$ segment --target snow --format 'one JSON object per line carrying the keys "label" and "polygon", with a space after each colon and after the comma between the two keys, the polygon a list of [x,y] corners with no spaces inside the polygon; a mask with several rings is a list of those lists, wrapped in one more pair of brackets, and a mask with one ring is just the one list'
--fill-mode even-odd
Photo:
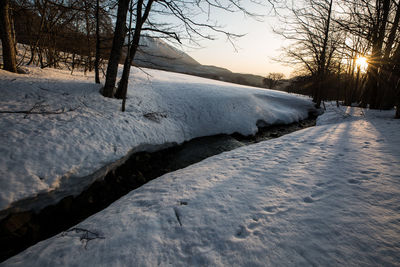
{"label": "snow", "polygon": [[0,71],[0,98],[1,111],[15,111],[52,112],[61,114],[20,114],[0,113],[0,211],[0,218],[12,211],[42,208],[59,200],[68,195],[75,195],[79,193],[95,180],[102,178],[108,170],[125,159],[131,153],[144,150],[151,151],[198,137],[223,133],[228,134],[236,132],[246,135],[254,134],[257,130],[257,124],[291,123],[307,117],[309,111],[313,109],[311,102],[288,94],[226,83],[180,74],[144,69],[150,76],[137,69],[132,69],[127,104],[127,112],[120,112],[121,100],[103,98],[99,93],[100,86],[93,83],[93,75],[86,76],[79,72],[70,75],[69,71],[33,68],[27,68],[28,74],[21,75]]}
{"label": "snow", "polygon": [[319,118],[318,126],[306,129],[275,139],[244,147],[220,154],[188,167],[162,176],[131,192],[102,211],[92,216],[66,232],[39,243],[3,263],[4,266],[170,266],[338,266],[397,266],[400,261],[400,164],[400,120],[393,120],[393,111],[384,112],[345,107],[338,109],[330,104],[326,113]]}

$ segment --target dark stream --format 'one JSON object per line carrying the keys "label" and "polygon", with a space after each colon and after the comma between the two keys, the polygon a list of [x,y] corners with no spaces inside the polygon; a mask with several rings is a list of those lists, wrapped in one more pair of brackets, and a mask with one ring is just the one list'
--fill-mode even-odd
{"label": "dark stream", "polygon": [[297,123],[260,128],[258,133],[254,136],[243,136],[239,134],[214,136],[197,138],[178,146],[151,153],[143,152],[133,154],[125,163],[108,173],[105,178],[94,183],[79,195],[66,197],[56,204],[46,207],[38,212],[29,211],[10,214],[0,222],[0,262],[1,262],[42,240],[46,239],[70,228],[90,216],[102,210],[112,203],[132,190],[137,188],[149,181],[162,175],[188,166],[211,156],[243,146],[274,138],[315,125],[315,116]]}

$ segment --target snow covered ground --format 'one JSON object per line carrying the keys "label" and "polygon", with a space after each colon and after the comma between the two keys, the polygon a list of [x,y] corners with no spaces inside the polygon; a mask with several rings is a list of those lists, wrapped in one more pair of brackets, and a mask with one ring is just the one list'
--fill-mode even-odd
{"label": "snow covered ground", "polygon": [[[98,92],[101,86],[93,84],[93,76],[87,77],[76,71],[72,76],[68,71],[33,68],[29,68],[26,75],[13,74],[0,70],[0,212],[0,219],[12,210],[38,208],[51,204],[68,195],[79,193],[88,185],[103,175],[117,161],[132,152],[157,149],[176,143],[180,143],[196,137],[238,132],[245,135],[254,134],[257,130],[257,123],[265,124],[288,123],[306,118],[312,107],[311,101],[279,92],[236,85],[185,75],[153,70],[146,70],[151,76],[145,74],[137,69],[132,70],[126,113],[120,111],[121,100],[103,98]],[[26,111],[31,114],[5,112]]]}
{"label": "snow covered ground", "polygon": [[329,106],[327,112],[318,119],[318,126],[306,129],[275,139],[244,147],[209,158],[199,163],[178,171],[164,175],[133,191],[104,210],[92,216],[68,231],[41,242],[3,263],[4,266],[190,266],[368,266],[398,266],[400,258],[400,120],[392,119],[393,113]]}

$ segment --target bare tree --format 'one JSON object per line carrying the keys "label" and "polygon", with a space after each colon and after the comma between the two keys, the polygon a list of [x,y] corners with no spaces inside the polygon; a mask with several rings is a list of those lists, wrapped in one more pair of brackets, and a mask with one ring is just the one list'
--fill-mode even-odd
{"label": "bare tree", "polygon": [[[83,1],[75,0],[13,0],[12,2],[14,13],[16,34],[19,43],[29,45],[31,57],[27,64],[39,64],[42,68],[49,67],[61,67],[60,64],[64,64],[73,72],[75,67],[83,67],[85,71],[92,70],[96,62],[94,52],[96,51],[98,57],[97,64],[100,65],[102,56],[104,58],[107,50],[100,51],[100,47],[96,50],[96,42],[100,40],[100,34],[103,36],[105,47],[111,42],[107,40],[112,32],[110,16],[114,13],[111,5],[113,1],[103,0],[99,0],[98,9],[96,3],[87,0]],[[96,12],[98,12],[98,34],[99,38],[96,38]],[[112,11],[108,12],[110,8]]]}
{"label": "bare tree", "polygon": [[313,88],[313,99],[317,107],[321,105],[322,95],[323,83],[333,66],[333,61],[335,53],[339,45],[340,38],[337,38],[335,27],[332,25],[333,17],[333,0],[306,0],[294,2],[289,6],[285,6],[285,13],[290,15],[281,16],[283,28],[274,29],[276,33],[291,41],[289,47],[285,48],[284,56],[285,56],[284,62],[295,64],[302,67],[304,71],[314,78],[315,82]]}
{"label": "bare tree", "polygon": [[276,73],[272,72],[274,73],[269,73],[266,78],[263,79],[263,85],[267,87],[268,88],[272,89],[276,87],[279,81],[283,79],[284,78],[284,74],[282,73]]}
{"label": "bare tree", "polygon": [[387,20],[389,15],[390,0],[379,0],[376,1],[374,17],[373,22],[371,29],[371,39],[372,49],[370,57],[370,62],[374,64],[369,64],[368,73],[368,78],[362,101],[362,105],[365,106],[369,103],[371,108],[379,108],[378,99],[378,85],[379,87],[378,75],[383,63],[382,60],[382,50],[384,43]]}
{"label": "bare tree", "polygon": [[354,0],[350,1],[343,1],[343,6],[347,7],[346,12],[346,16],[340,24],[349,34],[361,39],[367,49],[364,54],[368,59],[368,68],[365,76],[366,81],[362,88],[362,94],[360,98],[361,106],[365,107],[385,109],[389,109],[396,105],[398,111],[399,96],[398,92],[399,70],[397,66],[397,53],[399,46],[399,32],[400,10],[399,1],[393,0],[379,0],[373,1]]}

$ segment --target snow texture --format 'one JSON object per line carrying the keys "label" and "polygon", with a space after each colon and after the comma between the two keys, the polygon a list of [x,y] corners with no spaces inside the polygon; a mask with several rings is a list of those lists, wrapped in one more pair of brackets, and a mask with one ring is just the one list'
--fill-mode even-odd
{"label": "snow texture", "polygon": [[306,129],[275,139],[244,147],[209,158],[199,163],[158,178],[131,192],[104,210],[92,216],[68,231],[41,242],[3,263],[6,266],[233,266],[398,266],[400,259],[400,164],[400,120],[392,119],[393,113],[329,106],[327,112],[319,118],[318,126]]}
{"label": "snow texture", "polygon": [[[120,112],[121,101],[102,97],[99,93],[100,85],[93,84],[93,77],[75,71],[73,75],[66,71],[34,68],[28,68],[29,74],[21,75],[0,71],[0,102],[1,108],[0,121],[0,208],[2,217],[12,210],[37,209],[55,202],[68,195],[79,193],[95,180],[101,178],[112,166],[121,162],[128,153],[146,150],[151,151],[199,137],[224,133],[229,134],[236,132],[246,135],[254,134],[257,130],[257,123],[263,121],[268,124],[289,123],[306,118],[312,107],[311,102],[285,93],[242,86],[185,75],[153,70],[145,70],[150,76],[137,69],[132,69],[127,104],[127,112]],[[17,113],[3,113],[7,111],[29,111],[31,114]],[[43,112],[61,114],[35,114]]]}

